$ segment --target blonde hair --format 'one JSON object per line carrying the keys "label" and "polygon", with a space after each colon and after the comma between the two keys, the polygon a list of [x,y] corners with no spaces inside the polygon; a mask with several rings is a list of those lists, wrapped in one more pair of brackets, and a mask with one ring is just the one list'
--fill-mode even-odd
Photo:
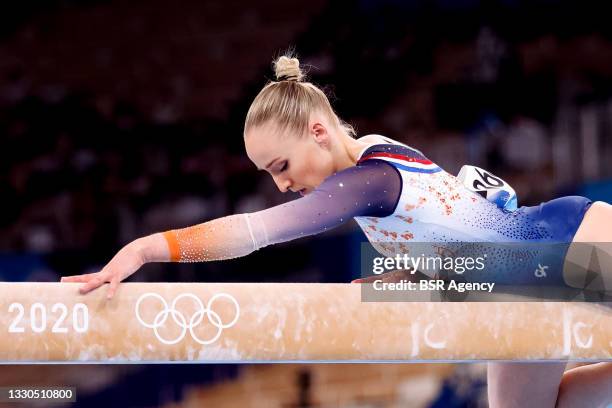
{"label": "blonde hair", "polygon": [[246,117],[244,131],[245,136],[250,128],[262,125],[270,121],[276,123],[282,131],[289,130],[301,135],[306,131],[311,113],[315,111],[319,111],[327,115],[334,125],[351,137],[355,137],[355,131],[353,127],[340,119],[333,110],[327,97],[323,91],[311,83],[303,81],[305,77],[300,67],[299,60],[289,53],[280,57],[273,62],[276,80],[268,82],[255,98],[250,107]]}

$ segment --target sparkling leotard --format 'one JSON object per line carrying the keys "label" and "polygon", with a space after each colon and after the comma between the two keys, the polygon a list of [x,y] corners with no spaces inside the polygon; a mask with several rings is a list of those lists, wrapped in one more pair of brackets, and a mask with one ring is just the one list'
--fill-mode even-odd
{"label": "sparkling leotard", "polygon": [[[557,285],[562,283],[561,274],[564,255],[576,232],[591,201],[583,197],[573,196],[560,198],[532,207],[524,206],[515,211],[505,211],[478,194],[469,190],[454,176],[443,170],[417,150],[386,138],[387,144],[379,144],[368,147],[360,156],[359,165],[373,160],[389,163],[401,177],[402,189],[393,213],[383,217],[373,217],[359,216],[355,219],[377,251],[389,257],[411,252],[410,243],[431,243],[432,245],[418,245],[418,255],[438,256],[445,243],[485,243],[480,245],[447,245],[446,249],[456,255],[475,256],[487,253],[489,268],[482,272],[469,274],[473,281],[493,281],[509,284],[544,283],[542,279],[536,279],[532,273],[539,263],[547,264],[552,273],[544,280],[547,284]],[[499,243],[522,243],[519,245],[503,245]],[[523,262],[515,261],[519,252]]]}
{"label": "sparkling leotard", "polygon": [[[533,207],[522,207],[513,212],[504,211],[478,194],[469,190],[456,178],[429,160],[419,151],[385,137],[377,136],[378,143],[370,145],[360,154],[357,165],[331,175],[309,195],[284,204],[253,213],[232,215],[191,227],[165,232],[173,260],[186,262],[232,258],[245,255],[264,246],[324,232],[354,218],[378,251],[390,257],[397,252],[396,242],[571,242],[590,201],[582,197],[566,197]],[[514,281],[513,268],[506,268],[500,279]]]}
{"label": "sparkling leotard", "polygon": [[522,207],[515,212],[504,211],[480,195],[469,190],[454,176],[448,173],[429,160],[420,151],[397,143],[388,145],[380,144],[369,147],[360,156],[359,164],[372,160],[383,161],[390,164],[401,176],[402,190],[394,212],[386,217],[378,218],[358,216],[355,219],[371,241],[391,241],[389,238],[407,241],[414,240],[422,242],[466,242],[487,241],[492,242],[541,241],[570,242],[581,220],[565,212],[546,211],[541,207]]}

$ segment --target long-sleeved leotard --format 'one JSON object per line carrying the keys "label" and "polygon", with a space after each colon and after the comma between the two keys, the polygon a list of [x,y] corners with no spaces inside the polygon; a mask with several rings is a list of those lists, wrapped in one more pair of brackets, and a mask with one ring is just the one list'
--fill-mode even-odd
{"label": "long-sleeved leotard", "polygon": [[[504,211],[478,194],[469,190],[456,178],[429,160],[420,151],[381,136],[380,143],[369,146],[360,154],[357,165],[330,176],[309,195],[281,205],[253,213],[228,216],[184,229],[169,231],[164,234],[171,250],[172,260],[185,262],[224,259],[242,256],[265,246],[327,231],[354,217],[376,250],[387,256],[394,256],[403,243],[417,242],[434,243],[463,242],[570,242],[591,202],[583,197],[565,197],[532,207],[521,207],[514,212]],[[500,266],[495,276],[484,276],[480,278],[507,283],[530,283],[530,277],[523,275],[511,265],[502,265],[509,260],[500,253],[497,260],[489,259]]]}
{"label": "long-sleeved leotard", "polygon": [[400,195],[402,185],[399,173],[387,163],[380,161],[368,161],[341,171],[329,177],[311,193],[301,198],[261,211],[224,217],[191,227],[164,232],[171,251],[171,259],[175,261],[192,262],[225,259],[246,255],[262,247],[327,231],[336,227],[356,216],[383,217],[393,213]]}

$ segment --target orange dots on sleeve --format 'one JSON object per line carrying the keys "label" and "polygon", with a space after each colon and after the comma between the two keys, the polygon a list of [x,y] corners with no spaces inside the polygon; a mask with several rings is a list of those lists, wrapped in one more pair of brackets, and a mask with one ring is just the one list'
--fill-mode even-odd
{"label": "orange dots on sleeve", "polygon": [[167,231],[163,234],[168,243],[171,261],[176,262],[198,262],[211,260],[209,249],[212,243],[206,239],[207,235],[209,240],[213,237],[205,232],[211,229],[205,223],[185,228]]}
{"label": "orange dots on sleeve", "polygon": [[174,262],[198,262],[228,259],[246,255],[255,250],[254,243],[247,219],[243,214],[239,214],[220,218],[196,225],[180,229],[176,229],[164,232],[163,235],[167,242],[170,254],[170,260]]}

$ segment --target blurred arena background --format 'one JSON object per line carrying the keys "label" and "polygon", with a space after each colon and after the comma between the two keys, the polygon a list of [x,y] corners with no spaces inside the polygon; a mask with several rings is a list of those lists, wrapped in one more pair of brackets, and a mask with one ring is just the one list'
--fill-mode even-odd
{"label": "blurred arena background", "polygon": [[[244,1],[204,1],[26,0],[3,5],[0,15],[0,173],[0,281],[59,281],[61,276],[96,271],[122,246],[141,235],[194,224],[231,213],[252,211],[297,198],[279,193],[270,177],[256,171],[243,151],[242,128],[250,101],[272,75],[270,61],[292,45],[314,81],[328,92],[339,115],[357,128],[358,134],[379,133],[415,146],[449,172],[456,173],[464,163],[485,167],[508,181],[518,192],[519,205],[533,205],[560,195],[577,194],[612,203],[612,31],[605,2],[546,0],[377,0],[285,2],[276,0]],[[5,366],[0,372],[0,384],[62,384],[78,386],[79,406],[129,406],[396,407],[486,407],[485,365],[436,364],[372,365],[183,365]],[[246,258],[225,262],[186,265],[168,264],[146,265],[130,281],[242,281],[347,282],[359,275],[357,252],[364,237],[353,223],[324,235],[263,249]]]}

